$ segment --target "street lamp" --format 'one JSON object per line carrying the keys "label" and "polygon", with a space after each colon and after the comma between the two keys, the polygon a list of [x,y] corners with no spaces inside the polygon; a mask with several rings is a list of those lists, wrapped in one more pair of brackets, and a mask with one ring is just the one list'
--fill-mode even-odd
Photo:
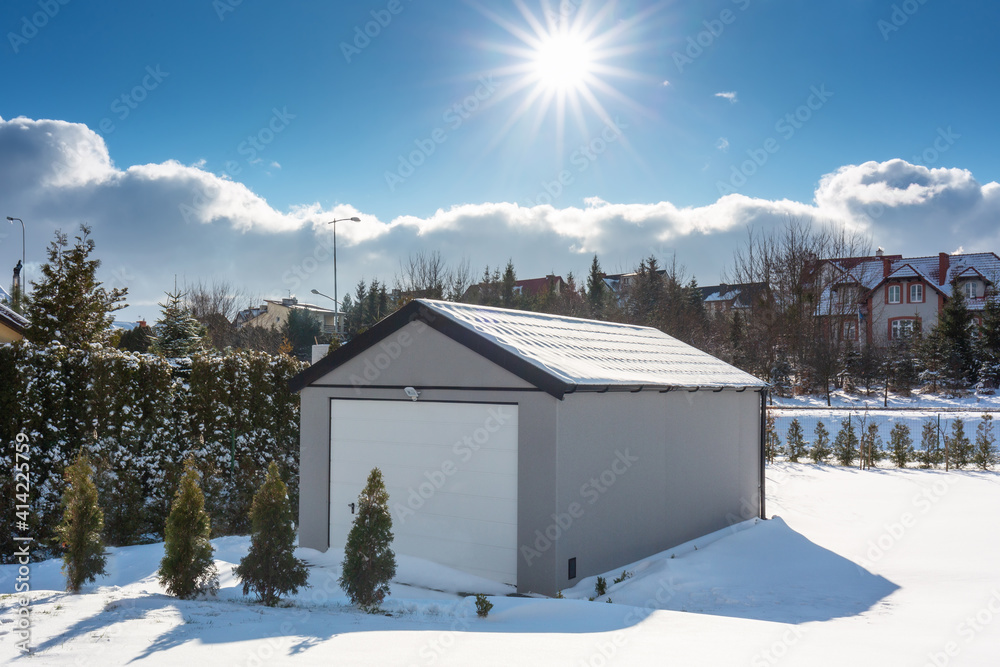
{"label": "street lamp", "polygon": [[[360,222],[360,218],[356,217],[351,217],[349,218],[336,219],[325,223],[334,225],[334,250],[333,254],[334,262],[334,295],[333,300],[339,309],[338,289],[337,284],[337,264],[336,241],[336,222],[347,221]],[[335,318],[335,325],[338,335],[340,332],[340,320],[339,316]]]}
{"label": "street lamp", "polygon": [[340,303],[336,301],[333,297],[331,297],[315,289],[311,289],[311,293],[317,295],[322,296],[333,301],[337,304],[338,307],[340,307]]}
{"label": "street lamp", "polygon": [[19,218],[15,217],[7,216],[7,219],[12,225],[15,219],[22,225],[22,251],[21,274],[20,279],[21,283],[18,298],[18,304],[19,306],[23,294],[26,281],[25,245],[25,229],[23,221]]}

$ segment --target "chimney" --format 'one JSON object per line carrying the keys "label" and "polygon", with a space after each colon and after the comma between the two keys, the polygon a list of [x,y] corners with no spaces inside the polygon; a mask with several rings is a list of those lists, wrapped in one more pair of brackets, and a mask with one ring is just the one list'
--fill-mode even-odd
{"label": "chimney", "polygon": [[883,257],[884,255],[884,250],[882,247],[878,247],[876,252],[876,256],[879,257]]}
{"label": "chimney", "polygon": [[144,320],[139,320],[137,324],[138,327],[143,328],[147,328],[147,322]]}
{"label": "chimney", "polygon": [[943,253],[939,253],[939,285],[946,285],[950,262],[950,258],[948,253],[941,252]]}
{"label": "chimney", "polygon": [[880,255],[883,266],[883,277],[886,278],[890,275],[892,262],[889,258]]}

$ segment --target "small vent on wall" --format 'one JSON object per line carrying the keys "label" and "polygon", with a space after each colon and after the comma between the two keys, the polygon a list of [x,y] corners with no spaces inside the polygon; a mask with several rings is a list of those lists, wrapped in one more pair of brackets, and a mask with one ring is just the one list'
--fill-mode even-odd
{"label": "small vent on wall", "polygon": [[577,574],[577,568],[576,557],[568,559],[568,579],[572,580],[576,578]]}

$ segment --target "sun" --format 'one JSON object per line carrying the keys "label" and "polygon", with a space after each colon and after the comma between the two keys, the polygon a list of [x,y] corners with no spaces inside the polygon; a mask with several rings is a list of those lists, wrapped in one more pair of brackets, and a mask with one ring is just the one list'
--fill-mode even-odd
{"label": "sun", "polygon": [[503,142],[506,134],[526,116],[531,116],[532,138],[540,137],[551,126],[555,152],[562,153],[568,125],[573,125],[577,136],[588,136],[601,125],[612,126],[613,120],[605,105],[610,103],[647,113],[611,83],[615,79],[637,79],[642,77],[626,66],[631,56],[647,46],[634,39],[638,26],[649,17],[655,8],[643,11],[623,21],[615,15],[615,3],[581,0],[554,3],[550,0],[541,0],[538,14],[529,9],[525,0],[513,0],[521,19],[501,15],[492,9],[474,4],[484,15],[513,37],[512,41],[483,43],[483,47],[507,55],[509,63],[490,72],[505,80],[501,93],[492,102],[496,103],[508,98],[520,99],[495,137],[492,148]]}
{"label": "sun", "polygon": [[564,31],[547,36],[538,43],[534,57],[534,72],[538,79],[538,83],[551,91],[562,92],[581,89],[593,75],[594,47],[582,35]]}

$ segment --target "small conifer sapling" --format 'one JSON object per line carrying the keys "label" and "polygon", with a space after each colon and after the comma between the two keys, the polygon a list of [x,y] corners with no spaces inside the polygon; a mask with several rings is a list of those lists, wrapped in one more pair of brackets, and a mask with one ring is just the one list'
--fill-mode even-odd
{"label": "small conifer sapling", "polygon": [[294,556],[295,536],[292,513],[287,496],[287,487],[281,479],[277,464],[273,460],[269,466],[266,479],[254,497],[250,514],[252,530],[250,550],[233,571],[242,580],[244,595],[254,592],[262,603],[268,606],[275,606],[282,596],[295,593],[307,584],[308,574],[305,563]]}
{"label": "small conifer sapling", "polygon": [[189,458],[185,463],[185,470],[172,504],[165,528],[165,555],[161,562],[157,578],[170,594],[187,600],[201,593],[214,593],[218,588],[218,575],[213,558],[213,547],[210,541],[211,526],[209,517],[205,510],[204,496],[198,482],[199,475],[193,460]]}
{"label": "small conifer sapling", "polygon": [[894,464],[898,467],[902,468],[906,467],[907,462],[913,459],[913,443],[910,433],[909,427],[901,422],[894,425],[890,433],[890,456]]}
{"label": "small conifer sapling", "polygon": [[345,545],[345,553],[339,583],[353,603],[369,613],[377,612],[381,604],[390,591],[389,585],[396,571],[395,557],[390,545],[393,539],[391,515],[389,509],[389,498],[379,469],[374,467],[369,476],[365,487],[359,496],[356,515]]}
{"label": "small conifer sapling", "polygon": [[65,469],[66,487],[62,497],[63,514],[62,520],[56,529],[57,536],[66,550],[63,559],[63,569],[67,579],[67,591],[77,593],[83,584],[91,581],[105,572],[106,558],[101,534],[103,529],[103,514],[98,503],[98,492],[92,479],[93,471],[86,455],[81,452],[74,463]]}

